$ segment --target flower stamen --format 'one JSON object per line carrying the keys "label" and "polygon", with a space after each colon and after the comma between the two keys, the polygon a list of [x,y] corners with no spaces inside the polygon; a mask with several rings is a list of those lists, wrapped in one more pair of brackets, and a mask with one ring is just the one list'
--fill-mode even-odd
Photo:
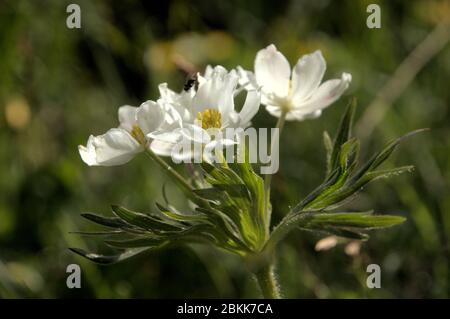
{"label": "flower stamen", "polygon": [[201,127],[206,130],[206,129],[215,128],[221,128],[221,114],[218,110],[214,109],[207,109],[202,112],[198,112],[197,115],[197,120],[201,122]]}
{"label": "flower stamen", "polygon": [[147,141],[145,135],[141,129],[138,125],[133,125],[132,131],[130,132],[133,137],[135,138],[138,143],[142,145],[146,145]]}

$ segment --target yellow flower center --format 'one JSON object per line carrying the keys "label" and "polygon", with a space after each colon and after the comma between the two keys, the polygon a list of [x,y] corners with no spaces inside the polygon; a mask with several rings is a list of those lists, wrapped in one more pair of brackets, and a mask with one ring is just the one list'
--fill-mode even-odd
{"label": "yellow flower center", "polygon": [[132,131],[130,132],[131,134],[136,140],[139,144],[144,145],[145,145],[147,141],[145,136],[143,132],[139,126],[137,125],[133,125]]}
{"label": "yellow flower center", "polygon": [[203,129],[217,128],[221,128],[221,116],[220,112],[215,109],[207,109],[202,112],[198,112],[197,116],[197,120],[201,122],[201,125]]}

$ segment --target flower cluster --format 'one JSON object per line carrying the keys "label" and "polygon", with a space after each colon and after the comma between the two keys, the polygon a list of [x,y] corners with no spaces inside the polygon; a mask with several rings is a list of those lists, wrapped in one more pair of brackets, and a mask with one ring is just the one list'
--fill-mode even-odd
{"label": "flower cluster", "polygon": [[[358,212],[342,210],[341,206],[349,201],[370,182],[412,170],[412,166],[378,169],[386,161],[401,141],[412,133],[392,141],[364,163],[359,163],[359,142],[351,133],[356,104],[353,99],[346,110],[333,140],[325,131],[324,140],[327,157],[327,165],[324,181],[290,209],[274,228],[271,222],[272,206],[270,200],[271,173],[263,178],[253,170],[245,138],[224,132],[230,129],[246,129],[262,103],[271,115],[278,117],[277,130],[271,139],[271,151],[278,151],[278,137],[285,120],[303,120],[320,116],[322,110],[338,99],[348,87],[351,80],[351,75],[344,72],[340,78],[322,82],[326,67],[324,59],[320,51],[301,57],[292,70],[286,59],[272,44],[257,53],[253,72],[245,70],[241,67],[228,71],[221,66],[207,67],[203,74],[198,74],[188,81],[180,93],[173,91],[164,83],[159,86],[160,97],[155,101],[147,101],[138,107],[122,106],[118,113],[120,126],[98,136],[90,136],[86,146],[80,146],[79,151],[83,161],[89,165],[120,165],[129,161],[138,153],[145,152],[176,181],[191,204],[185,212],[173,206],[163,190],[165,204],[156,203],[156,209],[149,213],[141,213],[116,205],[112,205],[113,218],[85,212],[82,216],[94,223],[114,229],[100,232],[78,232],[82,234],[107,236],[105,243],[121,252],[114,255],[91,253],[78,248],[71,248],[72,251],[92,261],[105,264],[121,261],[144,251],[194,243],[206,244],[243,257],[248,268],[255,276],[265,297],[276,298],[281,296],[274,271],[273,260],[277,244],[292,230],[297,229],[355,240],[368,240],[368,230],[388,227],[402,223],[404,217],[375,214],[371,211]],[[195,158],[203,159],[190,167],[195,173],[187,180],[160,156],[171,156],[175,162]],[[244,151],[233,153],[233,158],[224,160],[222,149],[237,145],[243,147]],[[222,161],[211,161],[207,154],[213,149],[222,155]],[[247,94],[242,107],[236,108],[235,98],[243,92]],[[243,161],[236,160],[242,155]]]}
{"label": "flower cluster", "polygon": [[[160,97],[155,101],[146,101],[140,107],[122,106],[118,110],[119,127],[111,129],[103,135],[90,136],[86,146],[79,146],[79,152],[84,162],[89,165],[111,166],[124,164],[130,160],[138,153],[148,149],[159,156],[171,156],[176,162],[191,158],[202,158],[203,153],[207,154],[213,149],[235,145],[239,140],[236,135],[232,136],[223,132],[228,128],[243,129],[250,125],[252,119],[258,111],[261,103],[265,105],[268,112],[277,117],[283,116],[288,120],[301,120],[318,117],[323,109],[338,99],[347,88],[351,80],[351,75],[343,73],[341,79],[333,79],[320,84],[324,75],[326,67],[325,61],[320,51],[301,57],[291,72],[288,61],[272,44],[257,53],[253,72],[244,70],[241,66],[228,72],[223,66],[207,67],[204,73],[195,75],[195,80],[191,80],[180,93],[171,90],[166,83],[159,85]],[[238,113],[235,106],[235,97],[246,90],[245,102]]]}

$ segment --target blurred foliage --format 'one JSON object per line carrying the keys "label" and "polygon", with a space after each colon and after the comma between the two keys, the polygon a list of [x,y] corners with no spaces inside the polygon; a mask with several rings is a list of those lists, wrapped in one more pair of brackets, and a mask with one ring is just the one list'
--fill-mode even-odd
{"label": "blurred foliage", "polygon": [[[100,134],[116,123],[118,106],[125,104],[137,105],[144,100],[157,98],[157,83],[168,82],[174,89],[181,89],[186,77],[185,71],[200,70],[207,64],[221,64],[228,68],[240,65],[251,70],[256,51],[273,42],[293,62],[302,54],[321,48],[328,63],[327,79],[345,71],[354,75],[349,94],[358,97],[359,104],[356,121],[396,68],[439,22],[450,19],[449,1],[273,1],[174,1],[157,3],[153,1],[78,1],[82,14],[82,29],[67,29],[66,5],[75,1],[24,1],[5,0],[0,3],[0,297],[36,297],[40,298],[77,297],[120,298],[143,297],[250,297],[256,294],[256,286],[235,256],[197,246],[190,249],[175,249],[143,255],[111,267],[96,266],[69,252],[66,247],[72,246],[101,251],[108,249],[69,232],[81,229],[97,229],[79,218],[80,212],[106,213],[111,202],[144,211],[161,197],[161,186],[167,179],[147,157],[140,156],[124,167],[87,168],[78,156],[77,145],[85,142],[89,134]],[[279,252],[280,281],[288,298],[401,297],[450,298],[450,250],[448,238],[450,231],[450,116],[449,111],[450,51],[447,45],[419,74],[388,111],[373,133],[363,141],[362,157],[378,149],[392,138],[418,128],[428,127],[432,130],[402,145],[392,164],[415,164],[416,171],[372,186],[350,208],[363,210],[371,206],[377,211],[405,216],[409,219],[404,225],[371,235],[372,240],[364,244],[332,242],[333,249],[315,251],[317,238],[298,232],[291,234]],[[322,131],[335,131],[345,104],[345,98],[329,107],[319,119],[287,124],[281,143],[281,171],[274,177],[272,190],[275,222],[322,180],[325,170]],[[66,288],[66,265],[77,262],[82,268],[82,290]],[[367,264],[380,264],[382,268],[382,288],[369,290],[365,286]],[[382,29],[368,29],[366,8],[369,3],[379,3],[382,11]],[[276,120],[262,110],[255,119],[255,127],[273,127]],[[168,184],[168,195],[180,205],[185,205],[174,186]]]}

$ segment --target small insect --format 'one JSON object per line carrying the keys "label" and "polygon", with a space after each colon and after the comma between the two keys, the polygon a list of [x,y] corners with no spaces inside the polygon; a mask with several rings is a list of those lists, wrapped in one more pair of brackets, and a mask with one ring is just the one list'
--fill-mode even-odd
{"label": "small insect", "polygon": [[195,87],[196,91],[198,88],[198,84],[199,86],[198,80],[197,73],[190,75],[186,82],[185,81],[184,87],[184,91],[188,91],[193,87]]}

